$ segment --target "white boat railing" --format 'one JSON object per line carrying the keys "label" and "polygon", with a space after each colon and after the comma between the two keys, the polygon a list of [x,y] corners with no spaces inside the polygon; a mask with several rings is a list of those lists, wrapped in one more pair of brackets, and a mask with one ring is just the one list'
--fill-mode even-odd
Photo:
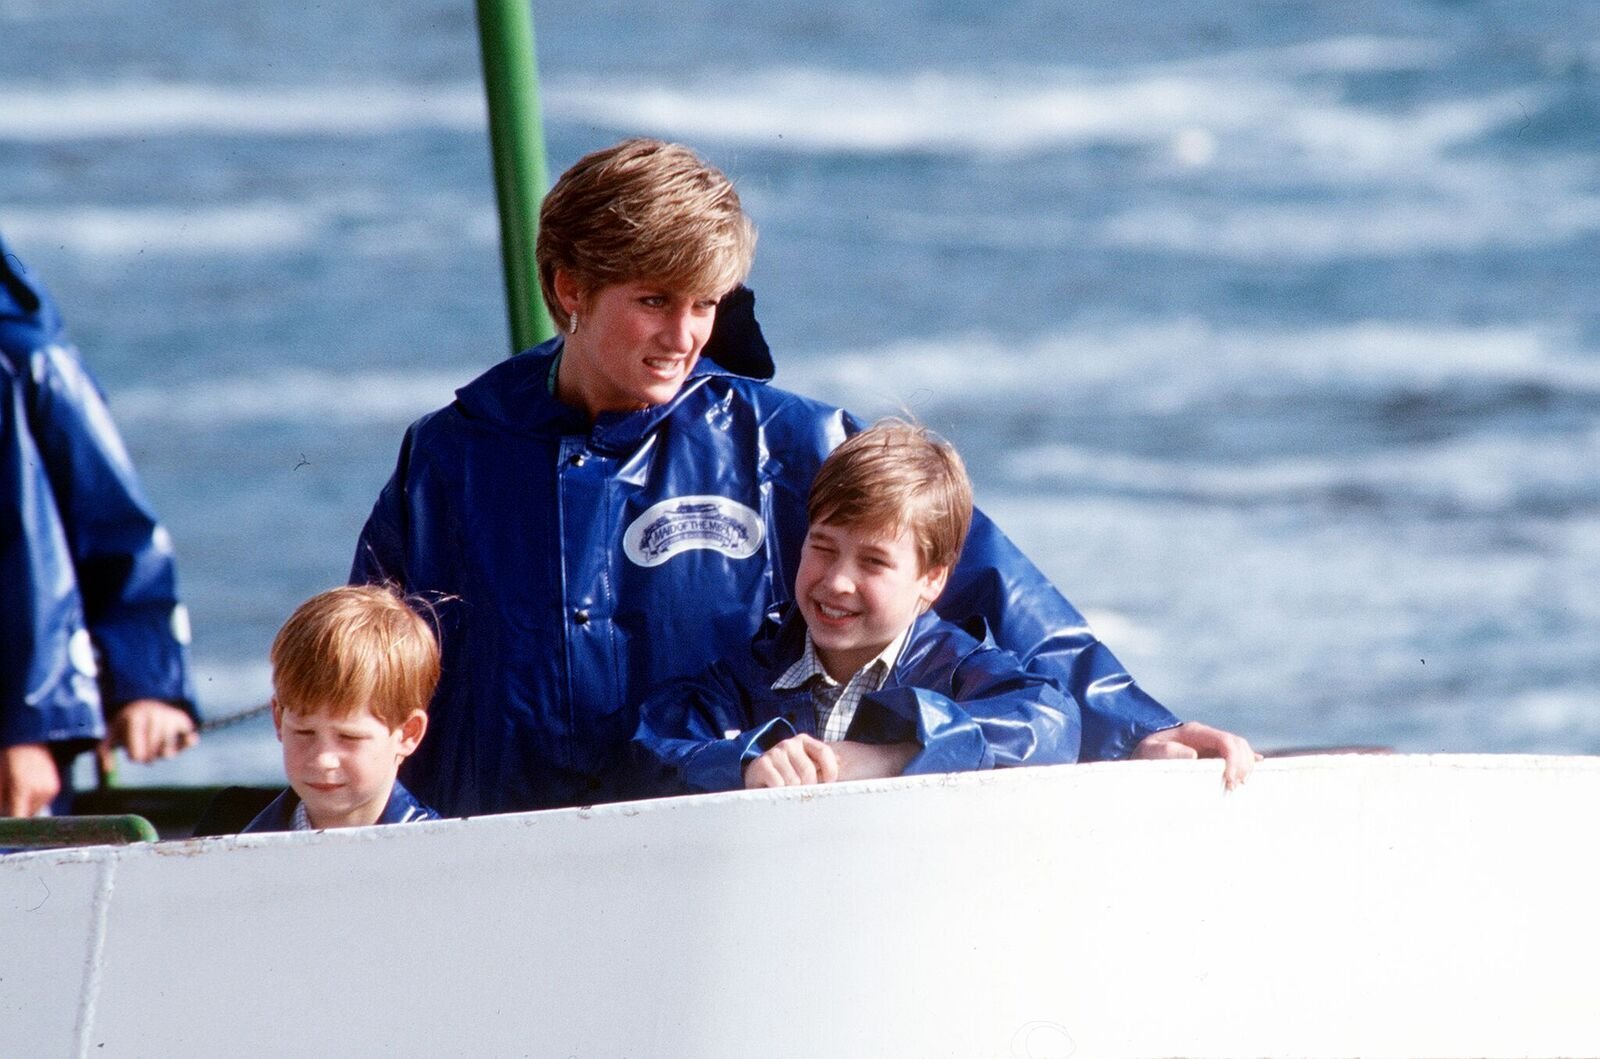
{"label": "white boat railing", "polygon": [[1338,756],[1264,761],[1244,790],[1224,795],[1216,761],[1090,765],[743,793],[319,834],[197,840],[0,856],[0,1042],[15,1055],[940,1056],[1040,1059],[1068,1055],[1599,1055],[1597,856],[1586,813],[1600,806],[1600,758],[1508,756]]}

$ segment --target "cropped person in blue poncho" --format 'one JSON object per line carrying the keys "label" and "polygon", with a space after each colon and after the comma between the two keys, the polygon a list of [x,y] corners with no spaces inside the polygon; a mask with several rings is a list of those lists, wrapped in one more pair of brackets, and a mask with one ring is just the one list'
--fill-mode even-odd
{"label": "cropped person in blue poncho", "polygon": [[[746,648],[773,607],[786,601],[800,561],[809,487],[824,456],[863,424],[844,411],[768,385],[774,366],[742,282],[752,263],[756,234],[730,181],[686,148],[653,140],[630,140],[585,156],[561,177],[542,206],[536,256],[544,300],[562,334],[500,364],[458,391],[454,403],[414,422],[357,544],[353,581],[392,580],[406,591],[438,595],[445,669],[431,712],[433,733],[401,772],[408,786],[446,815],[547,808],[641,795],[626,765],[641,703],[653,690]],[[1229,777],[1240,776],[1251,753],[1242,739],[1176,718],[1139,687],[1071,605],[980,511],[935,610],[953,623],[981,619],[1030,672],[1054,681],[1082,712],[1082,760],[1211,754],[1226,756]]]}
{"label": "cropped person in blue poncho", "polygon": [[138,763],[173,756],[198,741],[197,720],[188,662],[189,620],[178,598],[172,540],[151,509],[100,390],[64,331],[61,315],[43,286],[0,239],[0,816],[31,816],[54,801],[57,813],[70,809],[70,762],[94,745],[121,746]]}
{"label": "cropped person in blue poncho", "polygon": [[648,758],[664,766],[671,789],[698,791],[801,785],[838,780],[1076,761],[1080,737],[1078,709],[1045,677],[1027,672],[1014,655],[941,619],[930,611],[959,555],[973,512],[970,485],[956,450],[926,430],[889,419],[847,439],[822,463],[808,501],[808,526],[791,604],[776,625],[763,630],[747,653],[719,661],[697,677],[667,686],[644,702],[636,742]]}

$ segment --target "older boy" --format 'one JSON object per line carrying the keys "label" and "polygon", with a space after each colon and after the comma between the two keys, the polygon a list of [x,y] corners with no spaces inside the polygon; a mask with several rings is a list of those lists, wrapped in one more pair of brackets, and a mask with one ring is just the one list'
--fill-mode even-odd
{"label": "older boy", "polygon": [[1027,672],[1015,656],[940,619],[930,610],[961,551],[973,510],[970,484],[954,448],[922,428],[887,419],[843,442],[822,464],[809,494],[808,521],[791,608],[757,637],[748,655],[716,663],[698,677],[670,686],[644,702],[635,743],[670,774],[672,786],[693,791],[779,786],[896,775],[1076,761],[1080,736],[1079,710],[1046,678]]}
{"label": "older boy", "polygon": [[343,586],[314,596],[298,608],[279,632],[271,648],[274,687],[273,714],[290,786],[243,830],[250,832],[319,829],[439,819],[438,814],[415,799],[397,779],[398,765],[416,749],[427,729],[427,707],[441,673],[437,642],[428,625],[398,594],[385,586]]}

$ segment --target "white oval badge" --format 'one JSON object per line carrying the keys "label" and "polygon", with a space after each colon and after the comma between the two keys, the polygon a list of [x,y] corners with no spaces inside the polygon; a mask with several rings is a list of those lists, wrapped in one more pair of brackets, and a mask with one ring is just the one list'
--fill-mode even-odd
{"label": "white oval badge", "polygon": [[181,645],[186,646],[190,645],[192,636],[190,616],[185,604],[179,603],[174,606],[170,616],[170,630],[175,640]]}
{"label": "white oval badge", "polygon": [[643,567],[655,567],[683,552],[696,549],[711,549],[736,559],[748,558],[759,550],[764,540],[764,527],[758,514],[749,507],[725,497],[712,495],[697,495],[671,499],[653,505],[629,525],[623,537],[624,552],[632,562]]}
{"label": "white oval badge", "polygon": [[71,633],[68,643],[68,655],[69,663],[76,672],[86,677],[92,678],[98,676],[98,666],[90,634],[86,629],[80,628]]}

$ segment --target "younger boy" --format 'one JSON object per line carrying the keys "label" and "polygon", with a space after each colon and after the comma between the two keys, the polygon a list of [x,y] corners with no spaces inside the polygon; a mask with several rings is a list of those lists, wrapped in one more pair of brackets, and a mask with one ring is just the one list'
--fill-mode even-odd
{"label": "younger boy", "polygon": [[243,830],[250,832],[322,829],[438,819],[438,814],[416,800],[396,778],[399,764],[417,748],[427,728],[427,707],[439,678],[441,656],[429,625],[395,591],[380,585],[343,586],[314,596],[298,608],[280,630],[270,650],[274,687],[273,714],[290,786]]}
{"label": "younger boy", "polygon": [[1075,762],[1080,740],[1080,712],[1047,678],[1027,672],[1016,657],[996,646],[981,627],[970,632],[941,620],[930,610],[959,555],[971,520],[971,487],[959,456],[950,445],[921,427],[887,419],[845,441],[825,460],[813,483],[793,602],[761,631],[747,654],[716,663],[699,676],[668,686],[645,701],[634,742],[651,765],[665,771],[670,789],[701,791],[794,785],[905,774]]}

